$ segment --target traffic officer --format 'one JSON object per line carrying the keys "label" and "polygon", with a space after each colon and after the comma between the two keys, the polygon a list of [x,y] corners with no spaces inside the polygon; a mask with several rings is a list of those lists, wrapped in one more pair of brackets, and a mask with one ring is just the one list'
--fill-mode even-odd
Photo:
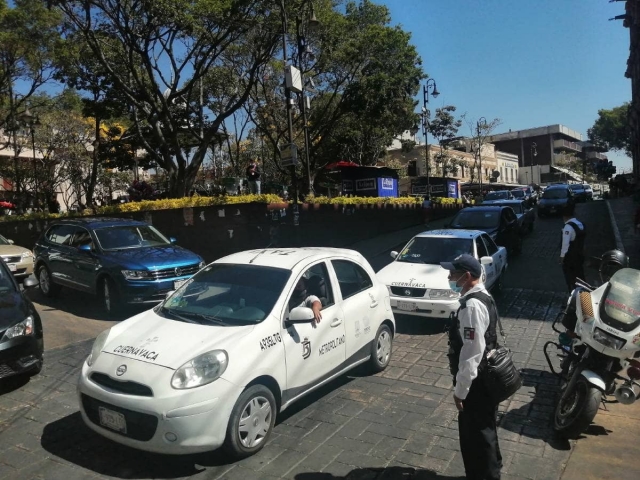
{"label": "traffic officer", "polygon": [[574,217],[574,211],[575,208],[573,204],[568,204],[563,211],[564,226],[562,232],[560,259],[566,283],[570,292],[575,288],[577,278],[585,280],[584,267],[584,248],[586,233],[584,225]]}
{"label": "traffic officer", "polygon": [[484,367],[486,363],[486,353],[497,347],[496,326],[498,322],[498,312],[494,301],[481,281],[482,269],[480,262],[471,255],[463,254],[451,262],[442,262],[441,266],[450,271],[449,282],[451,290],[461,294],[460,307],[456,314],[452,316],[452,324],[449,330],[449,359],[455,387],[453,399],[459,412],[458,419],[460,446],[467,479],[498,480],[501,472],[502,460],[497,436],[496,423],[498,405],[491,397],[484,380]]}

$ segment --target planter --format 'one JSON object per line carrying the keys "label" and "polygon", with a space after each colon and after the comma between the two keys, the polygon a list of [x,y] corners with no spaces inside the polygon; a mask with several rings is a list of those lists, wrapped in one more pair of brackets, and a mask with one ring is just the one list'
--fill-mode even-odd
{"label": "planter", "polygon": [[281,202],[279,203],[271,203],[267,204],[267,209],[270,210],[279,210],[288,208],[289,204],[285,202]]}
{"label": "planter", "polygon": [[317,203],[315,204],[313,204],[314,210],[320,210],[321,206],[321,204]]}
{"label": "planter", "polygon": [[341,205],[337,204],[333,204],[334,210],[336,210],[336,211],[340,209]]}
{"label": "planter", "polygon": [[307,203],[303,203],[302,206],[302,210],[304,211],[308,211],[309,207],[309,204]]}

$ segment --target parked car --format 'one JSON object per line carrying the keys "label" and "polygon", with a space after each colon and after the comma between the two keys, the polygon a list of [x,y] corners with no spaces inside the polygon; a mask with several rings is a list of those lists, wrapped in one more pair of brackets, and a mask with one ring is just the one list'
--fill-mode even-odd
{"label": "parked car", "polygon": [[574,202],[573,194],[566,184],[555,184],[553,185],[549,185],[545,190],[538,204],[538,216],[540,217],[557,214],[561,214],[563,209],[566,205]]}
{"label": "parked car", "polygon": [[482,203],[486,205],[496,201],[506,200],[514,198],[510,191],[506,190],[502,190],[500,191],[496,191],[488,192],[485,196]]}
{"label": "parked car", "polygon": [[140,221],[122,219],[88,217],[57,222],[44,231],[35,246],[36,263],[35,268],[41,291],[45,296],[52,297],[63,287],[90,292],[98,295],[107,313],[114,313],[124,304],[157,304],[205,265],[203,259],[195,253],[175,245],[175,239],[166,237],[152,226]]}
{"label": "parked car", "polygon": [[447,226],[452,229],[475,230],[480,230],[486,232],[497,245],[505,247],[510,255],[520,253],[522,248],[522,238],[516,214],[511,207],[501,206],[482,206],[464,209],[458,212]]}
{"label": "parked car", "polygon": [[450,289],[448,281],[449,272],[440,266],[440,262],[452,260],[462,254],[469,254],[474,256],[481,262],[483,271],[482,280],[487,288],[499,291],[502,285],[503,275],[507,267],[507,253],[505,247],[498,247],[492,239],[484,232],[476,230],[434,230],[421,233],[411,239],[400,252],[390,252],[394,261],[378,272],[377,277],[389,288],[391,305],[394,314],[402,314],[425,318],[445,318],[459,309],[459,294]]}
{"label": "parked car", "polygon": [[590,201],[594,199],[593,190],[591,186],[587,184],[584,184],[584,187],[587,201]]}
{"label": "parked car", "polygon": [[570,184],[568,187],[571,191],[574,197],[575,203],[583,203],[587,201],[587,193],[585,185],[580,183]]}
{"label": "parked car", "polygon": [[4,236],[0,235],[0,256],[14,276],[19,279],[23,279],[34,273],[34,256],[31,250],[15,245],[13,240],[5,238]]}
{"label": "parked car", "polygon": [[533,231],[534,227],[535,215],[533,208],[530,208],[524,200],[507,200],[502,202],[496,203],[493,205],[500,206],[506,206],[512,208],[517,217],[521,235],[524,235]]}
{"label": "parked car", "polygon": [[[209,451],[222,446],[235,458],[256,454],[268,441],[277,415],[303,396],[358,365],[366,363],[373,372],[383,371],[390,362],[395,325],[387,287],[377,279],[373,269],[361,254],[352,250],[328,248],[301,248],[297,249],[264,249],[241,252],[222,258],[208,265],[157,307],[117,324],[97,337],[87,361],[83,365],[78,387],[81,416],[88,427],[113,441],[146,451],[175,454]],[[317,323],[309,303],[322,302],[321,321]]]}
{"label": "parked car", "polygon": [[[42,370],[44,344],[42,323],[40,317],[33,304],[24,293],[13,274],[4,262],[0,260],[0,380],[9,377],[19,375],[32,376],[38,374]],[[34,277],[28,277],[23,282],[24,288],[30,288],[38,285]]]}

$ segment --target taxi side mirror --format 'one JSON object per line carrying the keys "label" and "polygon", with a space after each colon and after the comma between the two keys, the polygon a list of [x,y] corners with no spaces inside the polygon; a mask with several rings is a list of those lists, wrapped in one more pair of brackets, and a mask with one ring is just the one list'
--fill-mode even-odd
{"label": "taxi side mirror", "polygon": [[493,262],[493,258],[490,256],[485,256],[480,259],[480,263],[483,265],[491,265]]}
{"label": "taxi side mirror", "polygon": [[16,243],[11,239],[7,239],[8,243],[12,245]]}
{"label": "taxi side mirror", "polygon": [[298,323],[309,323],[313,322],[315,318],[313,310],[311,308],[303,307],[296,307],[291,310],[289,316],[288,320],[286,320],[285,325],[289,326],[290,325]]}
{"label": "taxi side mirror", "polygon": [[395,259],[396,257],[397,259],[398,253],[397,251],[396,251],[391,251],[390,254],[391,258]]}

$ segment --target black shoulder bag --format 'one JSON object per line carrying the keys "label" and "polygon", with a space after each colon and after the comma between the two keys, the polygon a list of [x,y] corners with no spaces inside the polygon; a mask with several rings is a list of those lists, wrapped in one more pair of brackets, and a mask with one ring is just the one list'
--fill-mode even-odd
{"label": "black shoulder bag", "polygon": [[497,323],[505,346],[497,345],[495,349],[489,351],[486,355],[486,364],[484,374],[485,383],[489,392],[496,404],[501,403],[516,393],[524,383],[519,371],[514,364],[511,351],[506,346],[506,338],[499,317]]}

